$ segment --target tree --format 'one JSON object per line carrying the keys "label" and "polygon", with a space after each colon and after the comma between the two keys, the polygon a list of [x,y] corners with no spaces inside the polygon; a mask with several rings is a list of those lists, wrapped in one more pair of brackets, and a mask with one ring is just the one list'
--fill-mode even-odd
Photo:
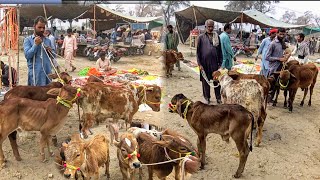
{"label": "tree", "polygon": [[147,4],[142,1],[143,2],[141,2],[135,6],[135,13],[137,17],[153,17],[160,16],[162,15],[162,11],[159,7],[158,5],[152,4]]}
{"label": "tree", "polygon": [[314,15],[313,19],[317,26],[318,27],[320,27],[320,16],[316,15]]}
{"label": "tree", "polygon": [[133,16],[135,15],[135,11],[130,8],[128,12],[128,15]]}
{"label": "tree", "polygon": [[295,12],[285,11],[285,12],[282,16],[281,20],[284,22],[289,23],[294,23],[295,18],[296,20],[296,16]]}
{"label": "tree", "polygon": [[117,4],[113,10],[121,13],[125,12],[124,8],[121,4]]}
{"label": "tree", "polygon": [[190,5],[190,1],[156,1],[155,0],[156,4],[160,5],[160,8],[162,12],[165,21],[165,25],[168,25],[170,22],[170,20],[173,15],[175,11],[183,7],[189,7]]}
{"label": "tree", "polygon": [[314,17],[311,11],[305,11],[303,15],[298,17],[296,20],[296,24],[303,25],[308,25],[306,24],[312,25],[312,21]]}
{"label": "tree", "polygon": [[228,3],[229,4],[225,5],[226,10],[237,11],[241,11],[250,10],[254,9],[259,11],[263,13],[272,12],[274,9],[273,3],[279,3],[279,1],[227,1]]}

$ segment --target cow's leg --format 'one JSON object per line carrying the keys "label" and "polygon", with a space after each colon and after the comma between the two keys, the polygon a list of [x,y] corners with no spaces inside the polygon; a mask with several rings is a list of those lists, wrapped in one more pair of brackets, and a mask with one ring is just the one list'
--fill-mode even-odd
{"label": "cow's leg", "polygon": [[293,104],[294,100],[297,90],[298,89],[291,89],[289,92],[289,111],[292,112],[293,108]]}
{"label": "cow's leg", "polygon": [[235,177],[233,178],[239,178],[243,172],[244,170],[245,165],[247,160],[247,158],[249,154],[249,149],[247,141],[245,138],[245,132],[241,132],[237,131],[239,132],[235,132],[232,134],[232,138],[233,138],[235,142],[240,155],[240,159],[238,168],[236,172],[233,176]]}
{"label": "cow's leg", "polygon": [[206,135],[198,135],[198,139],[197,143],[198,149],[200,155],[201,165],[201,169],[204,169],[205,162],[205,158],[206,144]]}
{"label": "cow's leg", "polygon": [[50,138],[50,134],[47,139],[47,146],[49,155],[53,157],[54,156],[54,152],[51,150],[50,145],[50,140],[49,136]]}
{"label": "cow's leg", "polygon": [[276,89],[276,93],[275,97],[276,95],[274,102],[273,101],[273,106],[276,106],[279,93],[280,93],[280,89]]}
{"label": "cow's leg", "polygon": [[264,122],[264,120],[261,116],[259,117],[258,118],[258,122],[257,120],[258,124],[257,122],[258,126],[257,135],[255,145],[257,147],[259,146],[262,140],[262,134]]}
{"label": "cow's leg", "polygon": [[113,145],[113,141],[115,140],[118,141],[119,137],[119,127],[117,123],[110,123],[109,125],[110,139],[111,137],[110,144]]}
{"label": "cow's leg", "polygon": [[13,152],[14,155],[16,160],[19,161],[21,161],[22,160],[18,150],[17,139],[17,131],[12,132],[10,135],[9,133],[9,137],[8,135],[9,139]]}
{"label": "cow's leg", "polygon": [[300,106],[303,106],[304,104],[305,99],[308,92],[308,88],[305,88],[304,91],[304,95],[302,100],[300,104]]}
{"label": "cow's leg", "polygon": [[105,175],[108,177],[106,178],[110,178],[110,173],[109,169],[110,165],[110,150],[107,155],[107,159],[105,163],[105,169],[106,167],[105,171]]}
{"label": "cow's leg", "polygon": [[52,142],[55,147],[58,147],[57,136],[55,135],[53,136],[52,137]]}
{"label": "cow's leg", "polygon": [[47,143],[47,135],[41,132],[40,145],[40,157],[42,162],[46,162],[47,160],[45,156],[44,149]]}
{"label": "cow's leg", "polygon": [[142,180],[142,168],[139,168],[139,180]]}
{"label": "cow's leg", "polygon": [[149,180],[153,180],[153,170],[152,166],[148,166],[148,178]]}
{"label": "cow's leg", "polygon": [[313,92],[314,86],[314,84],[311,84],[310,89],[310,96],[308,104],[308,106],[311,106],[311,100]]}
{"label": "cow's leg", "polygon": [[0,133],[0,170],[5,167],[5,159],[2,146],[6,136],[3,136],[1,132]]}
{"label": "cow's leg", "polygon": [[284,107],[287,108],[287,100],[288,90],[284,90]]}
{"label": "cow's leg", "polygon": [[175,180],[180,180],[181,178],[181,173],[180,172],[181,166],[178,164],[174,166],[175,170]]}

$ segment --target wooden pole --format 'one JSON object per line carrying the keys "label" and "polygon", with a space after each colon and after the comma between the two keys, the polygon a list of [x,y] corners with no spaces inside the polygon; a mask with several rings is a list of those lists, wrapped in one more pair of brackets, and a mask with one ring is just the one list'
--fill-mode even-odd
{"label": "wooden pole", "polygon": [[94,40],[96,37],[96,4],[94,4]]}
{"label": "wooden pole", "polygon": [[240,42],[242,42],[242,38],[243,34],[242,31],[243,17],[243,13],[241,13],[241,18],[240,31]]}
{"label": "wooden pole", "polygon": [[18,42],[17,57],[17,70],[16,68],[17,76],[17,86],[19,83],[19,55],[20,47],[19,43],[20,27],[20,9],[21,8],[17,7],[17,19],[18,29],[17,27],[18,31]]}

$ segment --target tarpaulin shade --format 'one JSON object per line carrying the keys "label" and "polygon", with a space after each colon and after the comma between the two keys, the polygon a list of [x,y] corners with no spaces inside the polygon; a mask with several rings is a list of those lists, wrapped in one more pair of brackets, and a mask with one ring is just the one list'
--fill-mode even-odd
{"label": "tarpaulin shade", "polygon": [[180,38],[183,43],[188,39],[190,31],[198,25],[203,25],[207,19],[211,19],[217,22],[224,23],[228,23],[232,22],[237,23],[249,23],[258,25],[262,28],[266,27],[299,28],[306,26],[307,25],[295,25],[282,22],[266,15],[258,11],[254,10],[242,11],[244,12],[222,10],[209,8],[205,7],[195,6],[191,6],[181,11],[175,12],[176,23]]}
{"label": "tarpaulin shade", "polygon": [[309,27],[305,27],[304,29],[303,27],[303,33],[306,35],[317,33],[319,33],[320,31],[320,27],[316,28]]}

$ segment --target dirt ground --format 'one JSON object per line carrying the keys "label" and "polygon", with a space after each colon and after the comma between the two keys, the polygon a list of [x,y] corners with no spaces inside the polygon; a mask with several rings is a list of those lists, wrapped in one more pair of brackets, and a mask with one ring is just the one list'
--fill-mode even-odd
{"label": "dirt ground", "polygon": [[[249,155],[242,179],[253,180],[267,179],[274,180],[293,179],[291,180],[320,179],[320,125],[318,108],[320,105],[320,83],[317,82],[314,92],[312,106],[299,107],[299,104],[303,94],[301,90],[298,91],[294,105],[293,113],[289,113],[288,110],[282,107],[283,95],[279,95],[279,100],[278,107],[268,106],[268,116],[264,126],[263,139],[260,147],[254,147],[253,152]],[[185,121],[176,114],[169,113],[166,104],[168,104],[173,96],[178,93],[183,93],[194,101],[198,100],[203,101],[201,83],[198,75],[182,63],[182,71],[173,71],[173,77],[169,79],[164,78],[162,85],[165,95],[163,100],[164,105],[160,112],[138,112],[133,119],[140,119],[145,122],[167,128],[173,129],[189,138],[194,145],[196,145],[196,135]],[[64,179],[54,163],[53,158],[49,158],[49,161],[45,163],[40,162],[39,155],[39,134],[32,132],[24,132],[19,134],[18,144],[21,155],[23,159],[20,163],[14,159],[8,139],[5,141],[4,146],[5,155],[8,161],[7,168],[0,170],[0,179]],[[190,179],[208,180],[215,179],[223,180],[227,179],[231,179],[237,168],[238,164],[238,158],[233,155],[238,151],[233,141],[228,144],[223,141],[220,136],[214,134],[210,134],[207,139],[207,151],[206,158],[207,164],[205,168],[192,176]],[[122,69],[140,68],[154,74],[162,75],[163,73],[159,58],[150,56],[137,56],[133,57],[124,57],[118,62],[113,64],[113,66]],[[67,121],[63,129],[57,134],[59,144],[67,137],[72,134],[77,132],[78,124],[77,108],[74,108],[69,112]],[[111,145],[111,158],[110,171],[112,180],[118,180],[122,179],[116,155],[116,148]],[[20,52],[20,84],[26,84],[27,76],[26,62],[22,52]],[[77,71],[71,74],[75,77],[77,72],[81,69],[88,66],[94,66],[94,62],[80,57],[76,59]],[[102,133],[109,137],[104,123],[91,129],[95,134]],[[195,57],[190,57],[190,50],[185,47],[180,47],[187,60],[195,60]],[[63,60],[59,59],[59,64],[64,64]],[[148,172],[144,170],[144,180]],[[213,88],[212,91],[212,99],[214,99]],[[107,178],[101,174],[101,179]],[[167,179],[174,179],[172,175]]]}

